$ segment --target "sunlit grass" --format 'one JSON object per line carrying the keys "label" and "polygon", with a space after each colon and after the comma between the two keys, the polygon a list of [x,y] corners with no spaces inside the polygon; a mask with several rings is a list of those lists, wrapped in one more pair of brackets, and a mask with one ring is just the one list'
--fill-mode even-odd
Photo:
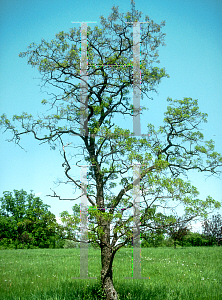
{"label": "sunlit grass", "polygon": [[[142,254],[141,273],[143,277],[150,277],[150,279],[124,279],[132,276],[132,249],[121,249],[116,255],[114,262],[114,284],[121,299],[176,299],[190,299],[194,300],[201,299],[222,299],[222,247],[192,247],[175,249],[171,248],[142,248]],[[0,250],[0,299],[21,300],[25,299],[29,300],[36,299],[36,300],[63,299],[67,300],[76,299],[102,299],[102,294],[100,284],[100,277],[101,263],[99,250],[89,248],[89,277],[97,277],[97,279],[71,279],[80,276],[80,249],[54,249]]]}

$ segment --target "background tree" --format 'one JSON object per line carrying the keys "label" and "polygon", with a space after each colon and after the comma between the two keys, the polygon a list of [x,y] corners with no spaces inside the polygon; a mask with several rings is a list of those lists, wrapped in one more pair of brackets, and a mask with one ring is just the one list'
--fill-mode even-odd
{"label": "background tree", "polygon": [[192,232],[190,231],[185,237],[183,242],[185,246],[207,246],[209,245],[209,241],[204,237],[206,236],[199,234],[201,233],[196,232]]}
{"label": "background tree", "polygon": [[[132,195],[133,186],[140,181],[143,211],[140,220],[141,224],[136,224],[143,235],[149,225],[148,212],[155,204],[160,208],[174,208],[174,204],[166,202],[169,200],[184,205],[184,220],[207,215],[207,210],[220,207],[220,203],[209,196],[203,200],[198,198],[198,190],[189,182],[182,179],[190,169],[217,175],[222,162],[222,156],[214,150],[214,144],[212,140],[204,142],[204,138],[198,127],[202,122],[206,122],[207,115],[199,111],[198,102],[190,98],[179,100],[168,99],[169,104],[162,125],[157,129],[150,123],[147,128],[150,137],[133,137],[129,130],[125,130],[113,123],[113,117],[133,116],[131,98],[127,95],[131,92],[133,69],[127,66],[132,65],[133,51],[132,24],[126,22],[139,21],[141,14],[136,11],[120,14],[115,6],[107,20],[101,15],[101,28],[95,26],[93,30],[88,25],[88,109],[85,108],[87,135],[80,130],[81,113],[80,109],[81,97],[79,80],[84,80],[80,75],[80,29],[71,29],[69,33],[59,32],[54,40],[48,42],[43,39],[39,45],[32,44],[19,56],[28,58],[28,64],[37,67],[42,77],[43,86],[52,86],[52,99],[41,101],[50,105],[51,113],[35,117],[27,113],[15,115],[11,122],[4,113],[1,118],[1,125],[12,133],[12,141],[20,145],[20,138],[26,134],[33,134],[34,138],[43,143],[49,143],[52,149],[58,148],[64,160],[63,167],[68,183],[72,183],[76,188],[81,189],[80,180],[71,175],[71,161],[75,155],[81,156],[83,161],[90,165],[88,176],[88,189],[82,189],[88,193],[88,200],[91,206],[89,210],[89,236],[88,243],[97,243],[101,251],[101,282],[107,299],[118,299],[118,295],[113,285],[113,262],[116,252],[131,240],[133,233],[132,227],[133,215],[131,209],[133,208]],[[141,37],[140,41],[141,51],[141,98],[148,97],[147,91],[154,91],[162,78],[167,76],[165,69],[157,67],[158,59],[158,46],[163,45],[164,35],[161,30],[165,23],[157,24],[145,16],[146,24],[141,24]],[[133,162],[141,163],[141,169],[135,181],[129,173]],[[78,224],[79,220],[74,218],[72,237],[75,241],[80,241]],[[111,223],[113,223],[113,232],[111,232]],[[75,148],[82,149],[75,153]],[[141,114],[146,107],[142,107]],[[78,218],[78,211],[74,212]],[[78,138],[81,144],[77,145]],[[79,167],[79,161],[75,163]]]}
{"label": "background tree", "polygon": [[205,237],[212,243],[215,242],[219,245],[222,243],[222,219],[220,214],[216,215],[213,215],[211,219],[207,220],[206,218],[204,221],[202,227],[203,231],[202,232]]}
{"label": "background tree", "polygon": [[9,245],[17,247],[28,247],[44,248],[51,247],[55,248],[61,242],[62,236],[60,227],[56,221],[55,215],[51,213],[48,209],[50,206],[43,203],[40,198],[35,196],[32,192],[28,195],[24,190],[14,190],[14,197],[11,192],[5,191],[0,199],[0,240],[1,245],[5,246]]}
{"label": "background tree", "polygon": [[7,248],[13,248],[15,247],[14,242],[17,238],[17,224],[16,220],[12,217],[7,217],[0,214],[0,247]]}
{"label": "background tree", "polygon": [[183,242],[185,237],[190,231],[188,227],[187,221],[184,222],[182,218],[180,218],[180,217],[175,219],[175,223],[169,226],[168,231],[168,235],[173,239],[174,243],[174,247],[176,250],[176,243],[177,241],[181,243],[183,247]]}

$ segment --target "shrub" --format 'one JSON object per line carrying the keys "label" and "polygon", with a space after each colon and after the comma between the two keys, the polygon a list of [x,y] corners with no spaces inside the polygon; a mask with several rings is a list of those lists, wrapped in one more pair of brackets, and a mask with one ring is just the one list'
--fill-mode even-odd
{"label": "shrub", "polygon": [[0,244],[0,248],[1,250],[8,249],[14,249],[16,248],[15,244],[14,244],[12,239],[8,238],[3,238],[2,240],[1,238]]}

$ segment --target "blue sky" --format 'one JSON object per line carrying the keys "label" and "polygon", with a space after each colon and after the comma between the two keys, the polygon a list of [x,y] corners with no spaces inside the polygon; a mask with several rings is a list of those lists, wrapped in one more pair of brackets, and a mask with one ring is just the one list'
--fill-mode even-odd
{"label": "blue sky", "polygon": [[[166,20],[166,26],[162,29],[166,34],[165,42],[167,46],[160,49],[160,66],[165,68],[171,78],[162,80],[158,88],[158,95],[154,95],[154,101],[147,100],[147,106],[149,110],[141,121],[142,133],[146,133],[145,130],[147,122],[160,126],[167,106],[166,100],[168,96],[176,100],[185,97],[191,97],[199,100],[200,111],[208,113],[208,123],[202,125],[203,132],[207,140],[212,138],[216,144],[216,150],[222,154],[222,134],[221,130],[222,96],[222,2],[218,0],[188,0],[184,1],[172,0],[142,0],[136,2],[136,9],[143,12],[142,21],[146,14],[157,23]],[[130,0],[124,1],[105,0],[101,1],[51,0],[37,1],[27,0],[1,0],[0,9],[0,114],[6,113],[9,118],[24,111],[32,114],[43,109],[41,101],[48,96],[40,92],[39,80],[33,78],[40,77],[38,71],[27,64],[26,58],[19,58],[18,54],[26,50],[28,45],[33,42],[40,43],[42,38],[51,41],[59,31],[68,31],[71,27],[80,25],[70,23],[74,21],[97,21],[97,25],[101,24],[99,15],[106,17],[111,13],[111,7],[118,5],[121,13],[125,12],[130,10]],[[51,211],[57,216],[64,210],[71,212],[71,208],[77,201],[60,201],[55,198],[45,197],[51,192],[50,188],[55,189],[64,198],[69,198],[73,196],[73,188],[66,185],[56,188],[55,181],[59,178],[63,178],[62,157],[54,151],[50,151],[48,145],[40,145],[30,136],[24,137],[21,144],[27,152],[12,143],[4,141],[10,134],[0,134],[1,147],[0,152],[1,175],[0,186],[0,192],[24,189],[28,192],[32,190],[47,204],[51,206]],[[221,178],[208,178],[198,173],[192,173],[190,178],[192,182],[200,191],[200,196],[204,198],[209,195],[222,202],[222,183]],[[129,122],[129,129],[132,130],[132,122]],[[80,172],[76,168],[74,172]],[[218,211],[222,214],[222,210]]]}

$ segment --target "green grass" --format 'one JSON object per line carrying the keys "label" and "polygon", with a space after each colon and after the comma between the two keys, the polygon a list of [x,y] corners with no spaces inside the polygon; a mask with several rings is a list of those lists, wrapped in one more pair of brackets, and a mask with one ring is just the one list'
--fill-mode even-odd
{"label": "green grass", "polygon": [[[116,255],[114,262],[114,284],[121,299],[179,300],[186,299],[196,300],[202,299],[211,300],[222,299],[222,247],[193,247],[188,248],[142,248],[142,259],[141,268],[143,277],[150,277],[150,279],[126,279],[124,278],[132,276],[132,249],[121,249]],[[101,266],[99,250],[89,248],[89,276],[98,279],[76,280],[70,278],[80,276],[80,263],[79,259],[80,255],[79,249],[49,249],[5,250],[0,250],[0,300],[9,300],[45,300],[102,299],[102,294],[100,284],[100,274]]]}

